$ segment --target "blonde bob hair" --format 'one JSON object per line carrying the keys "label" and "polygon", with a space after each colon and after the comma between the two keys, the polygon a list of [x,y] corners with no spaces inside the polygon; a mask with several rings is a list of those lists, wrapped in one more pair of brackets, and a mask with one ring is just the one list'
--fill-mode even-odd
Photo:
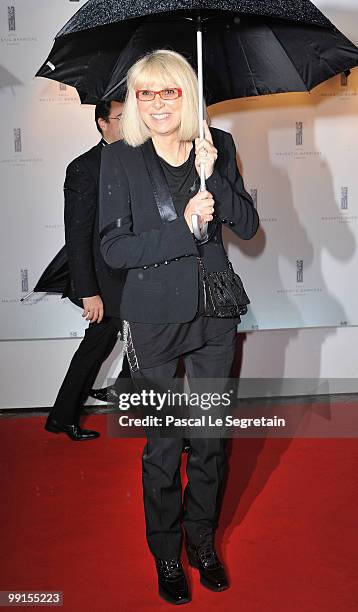
{"label": "blonde bob hair", "polygon": [[194,70],[183,56],[173,51],[167,50],[157,50],[150,53],[139,60],[129,70],[127,78],[127,93],[122,115],[122,134],[126,143],[134,147],[142,145],[151,135],[149,130],[141,118],[137,107],[136,90],[146,86],[147,80],[155,78],[162,79],[164,84],[181,87],[182,91],[182,113],[178,136],[180,141],[191,141],[199,136],[198,93],[198,81]]}

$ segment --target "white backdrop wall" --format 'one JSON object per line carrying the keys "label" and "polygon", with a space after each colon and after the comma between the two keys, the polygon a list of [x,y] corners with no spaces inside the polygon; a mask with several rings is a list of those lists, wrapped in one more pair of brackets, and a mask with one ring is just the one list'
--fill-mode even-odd
{"label": "white backdrop wall", "polygon": [[[243,276],[253,305],[239,331],[249,331],[244,347],[243,376],[356,378],[355,346],[358,339],[358,291],[354,282],[357,267],[358,211],[356,164],[358,148],[358,73],[355,69],[347,81],[338,77],[319,87],[310,94],[291,94],[230,102],[211,108],[213,124],[231,132],[235,138],[247,189],[252,192],[261,218],[261,229],[253,241],[237,241],[227,234],[230,257]],[[33,75],[48,53],[55,33],[83,2],[65,0],[0,0],[0,98],[1,110],[0,171],[2,190],[0,325],[0,355],[2,359],[2,407],[47,406],[53,402],[58,386],[85,326],[77,308],[56,296],[38,295],[21,304],[18,299],[32,288],[43,270],[64,242],[62,185],[67,162],[97,142],[92,106],[81,106],[74,90],[43,79],[34,79]],[[353,41],[358,42],[358,9],[356,0],[322,0],[316,3]],[[106,374],[113,376],[119,369],[120,344],[100,373],[99,384]]]}

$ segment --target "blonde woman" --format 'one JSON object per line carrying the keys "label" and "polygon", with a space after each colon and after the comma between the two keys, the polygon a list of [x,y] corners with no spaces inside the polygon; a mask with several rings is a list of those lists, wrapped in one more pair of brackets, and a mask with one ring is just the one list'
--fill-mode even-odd
{"label": "blonde woman", "polygon": [[[105,148],[102,157],[100,201],[101,248],[108,266],[124,271],[118,288],[120,305],[107,314],[124,319],[125,347],[134,381],[150,384],[159,379],[172,379],[175,375],[179,358],[183,357],[188,378],[228,378],[234,360],[237,319],[218,319],[204,316],[204,302],[199,263],[199,256],[208,272],[227,270],[227,259],[222,243],[221,226],[223,222],[242,239],[250,239],[258,230],[258,217],[237,168],[235,144],[228,133],[205,126],[205,140],[198,141],[198,121],[197,76],[185,58],[174,52],[160,49],[139,60],[128,73],[127,94],[122,117],[123,141]],[[143,491],[148,545],[155,558],[161,596],[171,603],[178,604],[190,601],[188,585],[180,560],[183,527],[189,562],[199,570],[202,584],[216,592],[229,588],[225,570],[215,551],[214,539],[226,465],[225,444],[222,438],[191,438],[187,469],[188,480],[183,501],[179,469],[183,439],[149,437],[143,453]],[[212,228],[211,240],[199,246],[194,237],[191,219],[193,214],[199,214],[201,223],[209,222]],[[204,161],[208,190],[198,192],[200,166]]]}

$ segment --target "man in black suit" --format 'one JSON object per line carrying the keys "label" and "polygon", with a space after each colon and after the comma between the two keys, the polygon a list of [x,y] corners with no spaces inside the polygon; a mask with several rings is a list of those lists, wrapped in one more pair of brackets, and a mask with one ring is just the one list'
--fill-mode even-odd
{"label": "man in black suit", "polygon": [[[87,398],[103,362],[110,354],[116,342],[121,326],[121,320],[106,315],[106,306],[110,297],[117,291],[117,273],[107,266],[100,252],[100,244],[98,210],[98,202],[101,153],[104,146],[121,139],[121,115],[123,102],[117,101],[105,102],[96,105],[95,121],[102,138],[97,145],[70,163],[67,169],[64,187],[65,205],[65,235],[70,273],[71,284],[67,295],[74,303],[83,308],[83,317],[90,322],[83,339],[74,355],[53,407],[46,422],[45,430],[55,433],[65,432],[72,440],[89,440],[99,437],[99,432],[82,429],[79,425],[79,418],[82,404]],[[128,363],[125,357],[121,375],[130,379]]]}

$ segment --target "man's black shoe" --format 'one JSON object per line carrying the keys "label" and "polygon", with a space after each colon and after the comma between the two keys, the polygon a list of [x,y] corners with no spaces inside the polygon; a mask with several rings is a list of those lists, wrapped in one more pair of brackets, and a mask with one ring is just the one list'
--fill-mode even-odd
{"label": "man's black shoe", "polygon": [[190,602],[189,590],[186,577],[184,573],[180,560],[177,558],[166,560],[155,558],[158,577],[159,595],[168,602],[177,605]]}
{"label": "man's black shoe", "polygon": [[89,394],[89,396],[97,400],[105,402],[108,404],[118,405],[119,401],[119,397],[115,387],[113,386],[114,385],[99,389],[92,389]]}
{"label": "man's black shoe", "polygon": [[44,429],[47,431],[58,434],[59,433],[66,433],[72,440],[77,441],[91,440],[99,437],[100,433],[96,431],[83,429],[78,425],[73,424],[71,425],[62,425],[52,418],[48,416]]}
{"label": "man's black shoe", "polygon": [[199,569],[201,582],[204,586],[213,591],[221,591],[229,588],[228,580],[223,566],[218,557],[214,547],[214,534],[211,532],[202,536],[202,542],[196,547],[187,540],[186,543],[186,548],[189,564],[193,567]]}

